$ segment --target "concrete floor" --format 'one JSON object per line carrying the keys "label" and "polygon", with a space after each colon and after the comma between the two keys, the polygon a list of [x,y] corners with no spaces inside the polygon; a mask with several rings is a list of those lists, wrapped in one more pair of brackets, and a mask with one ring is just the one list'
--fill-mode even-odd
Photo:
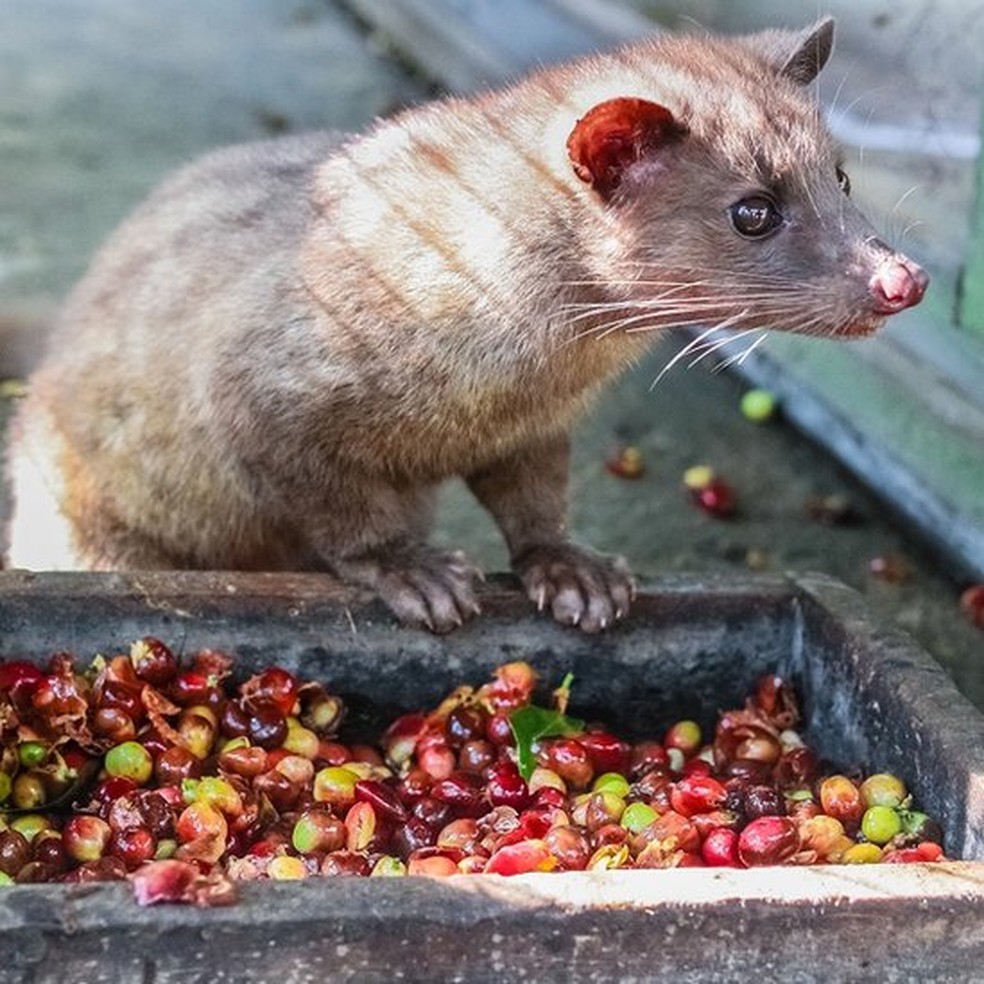
{"label": "concrete floor", "polygon": [[[146,6],[121,0],[7,0],[0,42],[0,320],[49,310],[83,269],[92,251],[124,213],[168,170],[211,146],[317,126],[354,128],[402,103],[424,98],[428,87],[368,45],[357,26],[335,6],[318,0],[165,0]],[[946,666],[963,692],[984,709],[984,634],[962,619],[956,607],[960,589],[892,520],[880,500],[852,481],[833,461],[780,421],[754,425],[739,413],[740,383],[704,368],[674,369],[654,389],[649,386],[674,350],[667,341],[603,398],[578,432],[571,494],[574,529],[586,542],[625,554],[641,576],[667,570],[818,570],[837,576],[863,593],[876,615],[902,626]],[[468,550],[490,570],[504,566],[504,552],[489,521],[460,489],[447,490],[439,536]],[[680,488],[683,469],[698,463],[710,463],[735,486],[740,514],[728,522],[711,518],[690,505]],[[604,456],[619,439],[640,447],[647,470],[636,482],[615,478],[603,468]],[[807,499],[833,494],[848,497],[858,518],[849,525],[825,526],[806,516]],[[910,576],[900,585],[870,575],[871,559],[884,556],[903,557]]]}

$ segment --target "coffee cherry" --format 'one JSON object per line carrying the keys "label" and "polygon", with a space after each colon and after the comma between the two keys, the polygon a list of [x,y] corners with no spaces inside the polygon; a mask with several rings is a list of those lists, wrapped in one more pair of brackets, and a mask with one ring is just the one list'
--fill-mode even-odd
{"label": "coffee cherry", "polygon": [[487,714],[478,706],[459,705],[449,714],[445,724],[445,732],[449,745],[453,748],[460,748],[465,742],[485,737],[487,725]]}
{"label": "coffee cherry", "polygon": [[407,813],[394,788],[380,781],[371,779],[361,779],[355,783],[354,792],[356,802],[364,802],[372,805],[377,814],[395,821],[400,821],[406,819]]}
{"label": "coffee cherry", "polygon": [[38,861],[32,860],[22,867],[14,879],[17,884],[38,884],[55,880],[59,872],[55,866]]}
{"label": "coffee cherry", "polygon": [[254,713],[260,708],[266,708],[272,705],[282,718],[292,714],[298,699],[299,685],[296,676],[281,668],[272,667],[262,671],[243,684],[241,690],[245,707]]}
{"label": "coffee cherry", "polygon": [[975,584],[965,589],[960,596],[959,608],[966,619],[973,625],[979,628],[984,628],[984,584]]}
{"label": "coffee cherry", "polygon": [[742,863],[739,858],[739,834],[734,830],[724,827],[717,827],[709,832],[702,843],[701,852],[702,859],[707,866],[722,867],[740,867]]}
{"label": "coffee cherry", "polygon": [[93,861],[103,857],[112,834],[112,829],[106,821],[97,816],[80,814],[70,818],[63,829],[62,838],[66,854],[72,859],[79,862]]}
{"label": "coffee cherry", "polygon": [[95,713],[92,720],[92,730],[102,738],[118,743],[134,739],[136,735],[136,727],[133,720],[121,709],[117,707],[101,707]]}
{"label": "coffee cherry", "polygon": [[882,851],[880,847],[873,843],[858,843],[849,848],[841,855],[840,862],[844,864],[860,864],[877,863],[882,860]]}
{"label": "coffee cherry", "polygon": [[616,773],[623,774],[627,772],[631,750],[629,744],[609,732],[589,730],[577,738],[585,750],[596,773]]}
{"label": "coffee cherry", "polygon": [[43,742],[37,741],[23,741],[17,747],[17,752],[20,765],[26,769],[38,767],[44,764],[48,754],[47,746]]}
{"label": "coffee cherry", "polygon": [[738,856],[742,864],[747,867],[765,865],[780,864],[790,859],[800,848],[800,837],[795,823],[787,817],[766,816],[752,821],[741,832],[738,839]]}
{"label": "coffee cherry", "polygon": [[207,706],[195,705],[184,710],[181,715],[178,722],[178,729],[183,745],[196,757],[201,760],[205,759],[212,753],[218,733],[216,716]]}
{"label": "coffee cherry", "polygon": [[683,482],[691,501],[708,514],[720,518],[730,518],[736,511],[736,499],[732,487],[708,466],[701,465],[689,468],[684,473]]}
{"label": "coffee cherry", "polygon": [[247,733],[252,743],[268,750],[281,746],[287,735],[287,725],[285,716],[276,703],[266,700],[256,700],[251,703],[248,709],[249,715],[247,727]]}
{"label": "coffee cherry", "polygon": [[313,788],[313,797],[316,802],[326,803],[338,812],[346,811],[355,801],[355,789],[360,778],[348,768],[340,767],[327,767],[317,772],[314,777]]}
{"label": "coffee cherry", "polygon": [[630,753],[630,766],[629,771],[630,775],[637,778],[655,769],[667,767],[669,762],[668,753],[661,743],[655,740],[641,741],[632,746]]}
{"label": "coffee cherry", "polygon": [[775,415],[778,405],[775,395],[763,389],[752,389],[744,393],[740,401],[740,411],[749,420],[756,423],[762,423],[770,419]]}
{"label": "coffee cherry", "polygon": [[110,749],[105,755],[105,770],[112,777],[128,779],[139,786],[147,783],[153,774],[154,763],[150,754],[142,744],[136,741],[127,741]]}
{"label": "coffee cherry", "polygon": [[699,724],[691,720],[682,720],[675,723],[666,733],[663,740],[663,744],[666,749],[676,748],[680,750],[686,758],[695,755],[700,749],[702,741],[702,733]]}
{"label": "coffee cherry", "polygon": [[356,803],[347,811],[344,822],[346,834],[346,846],[349,851],[368,851],[373,844],[379,839],[381,832],[381,825],[377,814],[374,808],[370,803],[364,801]]}
{"label": "coffee cherry", "polygon": [[398,858],[391,855],[382,855],[371,868],[370,877],[399,877],[404,876],[408,873],[406,864]]}
{"label": "coffee cherry", "polygon": [[460,770],[479,774],[483,774],[494,765],[497,759],[497,749],[492,743],[483,738],[466,741],[459,749],[457,763]]}
{"label": "coffee cherry", "polygon": [[195,845],[197,858],[215,864],[226,850],[228,835],[228,824],[223,814],[213,806],[203,801],[196,801],[187,806],[179,816],[175,828],[178,840],[183,845]]}
{"label": "coffee cherry", "polygon": [[859,792],[865,808],[875,806],[899,807],[908,794],[903,782],[897,777],[891,774],[879,773],[868,777],[860,785]]}
{"label": "coffee cherry", "polygon": [[765,816],[779,816],[787,814],[784,796],[773,787],[766,785],[756,785],[745,789],[742,800],[742,810],[747,820],[753,820]]}
{"label": "coffee cherry", "polygon": [[683,483],[686,488],[691,491],[696,491],[709,485],[715,479],[716,474],[710,466],[706,465],[696,465],[687,468],[683,474]]}
{"label": "coffee cherry", "polygon": [[196,782],[189,783],[190,795],[185,797],[185,802],[201,802],[209,804],[229,818],[238,816],[244,810],[241,796],[227,779],[217,776],[205,776]]}
{"label": "coffee cherry", "polygon": [[336,733],[343,720],[345,710],[341,698],[327,693],[318,689],[313,696],[304,695],[302,704],[301,723],[320,736],[330,736]]}
{"label": "coffee cherry", "polygon": [[483,871],[488,874],[510,875],[550,871],[557,867],[558,859],[551,852],[544,840],[534,839],[507,845],[497,850],[490,858]]}
{"label": "coffee cherry", "polygon": [[468,854],[475,853],[479,848],[481,837],[477,821],[470,817],[464,817],[452,821],[439,831],[436,842],[437,847],[446,850],[457,850]]}
{"label": "coffee cherry", "polygon": [[454,771],[456,764],[456,756],[443,736],[433,735],[419,741],[417,747],[417,759],[419,767],[434,779],[439,780],[447,778]]}
{"label": "coffee cherry", "polygon": [[346,843],[346,830],[343,822],[326,809],[315,807],[302,812],[295,822],[291,835],[291,841],[294,849],[302,853],[327,853],[341,849]]}
{"label": "coffee cherry", "polygon": [[219,723],[222,735],[229,738],[247,737],[250,732],[250,723],[251,715],[238,700],[232,699],[227,701],[222,705]]}
{"label": "coffee cherry", "polygon": [[415,801],[410,811],[412,818],[417,819],[436,834],[454,819],[454,810],[449,804],[425,795]]}
{"label": "coffee cherry", "polygon": [[0,663],[0,693],[9,693],[13,701],[18,702],[25,698],[30,698],[44,679],[44,675],[38,667],[25,660],[14,660]]}
{"label": "coffee cherry", "polygon": [[286,855],[282,855],[272,858],[267,868],[267,876],[272,880],[301,880],[307,877],[309,873],[303,861],[299,858]]}
{"label": "coffee cherry", "polygon": [[41,809],[47,801],[48,797],[45,781],[41,774],[32,772],[21,772],[13,780],[10,799],[15,807],[20,810],[32,810]]}
{"label": "coffee cherry", "polygon": [[592,780],[594,769],[585,747],[575,738],[560,738],[551,742],[547,749],[547,757],[549,768],[558,775],[573,789],[582,789],[587,787]]}
{"label": "coffee cherry", "polygon": [[635,802],[627,805],[621,816],[620,823],[631,834],[637,834],[657,819],[658,814],[650,805],[642,802]]}
{"label": "coffee cherry", "polygon": [[133,870],[154,857],[157,845],[156,841],[150,831],[146,827],[141,826],[115,831],[112,835],[107,849],[109,853],[123,861],[129,870]]}
{"label": "coffee cherry", "polygon": [[64,871],[68,865],[69,859],[64,848],[61,834],[55,830],[46,830],[36,837],[32,843],[32,860],[40,863],[59,873]]}
{"label": "coffee cherry", "polygon": [[200,776],[203,770],[202,760],[182,746],[175,745],[168,748],[158,756],[154,766],[154,774],[157,782],[163,785],[176,784],[187,778],[196,778]]}
{"label": "coffee cherry", "polygon": [[404,822],[396,826],[392,839],[391,846],[398,856],[408,860],[417,851],[434,845],[436,841],[437,831],[422,820],[415,816],[411,816]]}
{"label": "coffee cherry", "polygon": [[514,735],[509,720],[509,712],[498,712],[489,716],[486,727],[486,736],[493,745],[500,746],[514,745]]}
{"label": "coffee cherry", "polygon": [[527,784],[520,774],[515,764],[510,759],[503,759],[489,769],[486,786],[487,795],[492,806],[508,806],[521,811],[529,802],[531,793]]}
{"label": "coffee cherry", "polygon": [[819,792],[821,804],[825,813],[838,819],[847,825],[859,822],[864,811],[864,806],[859,789],[850,779],[842,775],[834,775],[825,779],[821,784]]}
{"label": "coffee cherry", "polygon": [[406,873],[410,875],[421,875],[429,877],[446,877],[459,873],[459,866],[452,857],[444,854],[423,854],[421,849],[410,854],[406,866]]}
{"label": "coffee cherry", "polygon": [[608,472],[617,477],[630,480],[639,478],[645,473],[645,464],[643,454],[638,447],[631,445],[617,445],[606,457],[604,463]]}
{"label": "coffee cherry", "polygon": [[275,768],[258,775],[253,781],[253,788],[256,793],[267,798],[274,810],[281,814],[288,812],[295,807],[303,791],[301,785]]}
{"label": "coffee cherry", "polygon": [[591,843],[583,831],[569,825],[550,828],[544,835],[543,842],[546,849],[556,860],[556,869],[564,871],[576,871],[585,869],[592,853]]}
{"label": "coffee cherry", "polygon": [[708,514],[720,518],[729,518],[734,515],[737,510],[737,501],[734,491],[730,485],[722,479],[715,479],[706,486],[692,493],[691,497],[695,504]]}
{"label": "coffee cherry", "polygon": [[0,832],[0,871],[14,878],[22,867],[28,863],[31,855],[30,842],[27,837],[15,830],[10,829]]}
{"label": "coffee cherry", "polygon": [[168,695],[177,705],[186,706],[196,704],[210,704],[210,695],[215,689],[207,675],[193,670],[185,670],[177,673],[168,688]]}
{"label": "coffee cherry", "polygon": [[142,698],[142,688],[120,680],[108,679],[104,682],[98,698],[98,710],[104,710],[113,709],[123,714],[136,726],[145,721],[146,713]]}
{"label": "coffee cherry", "polygon": [[868,808],[864,813],[861,820],[861,831],[865,838],[872,843],[880,845],[886,844],[902,831],[902,821],[897,811],[889,806],[875,805]]}
{"label": "coffee cherry", "polygon": [[368,860],[361,854],[343,849],[329,853],[321,864],[321,874],[329,876],[368,876],[370,869]]}
{"label": "coffee cherry", "polygon": [[177,670],[177,661],[172,651],[160,640],[150,637],[146,637],[133,643],[130,650],[130,659],[137,676],[156,687],[162,687],[175,677]]}
{"label": "coffee cherry", "polygon": [[320,749],[320,741],[316,733],[312,730],[296,723],[296,719],[288,718],[287,723],[287,733],[282,743],[282,747],[293,754],[301,756],[313,761],[318,756]]}
{"label": "coffee cherry", "polygon": [[471,773],[457,771],[452,773],[446,778],[435,781],[430,789],[430,796],[453,807],[459,815],[471,815],[482,811],[483,796],[480,780]]}
{"label": "coffee cherry", "polygon": [[684,816],[691,816],[698,813],[705,813],[719,807],[724,801],[728,791],[719,781],[709,776],[697,774],[683,777],[673,785],[670,796],[672,808]]}

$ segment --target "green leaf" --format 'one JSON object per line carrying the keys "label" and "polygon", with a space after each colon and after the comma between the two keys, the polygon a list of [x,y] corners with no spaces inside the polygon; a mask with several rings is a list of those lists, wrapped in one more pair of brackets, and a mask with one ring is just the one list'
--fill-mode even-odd
{"label": "green leaf", "polygon": [[[510,714],[510,725],[516,740],[518,770],[524,779],[528,781],[536,765],[533,753],[533,745],[539,738],[568,736],[582,733],[584,729],[584,721],[563,715],[559,710],[527,705],[517,709]],[[569,687],[569,680],[565,678],[565,684]]]}

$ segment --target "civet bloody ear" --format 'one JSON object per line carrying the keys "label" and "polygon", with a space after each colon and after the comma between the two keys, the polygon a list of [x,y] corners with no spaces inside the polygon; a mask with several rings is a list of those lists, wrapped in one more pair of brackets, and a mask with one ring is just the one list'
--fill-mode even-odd
{"label": "civet bloody ear", "polygon": [[643,99],[621,97],[596,104],[578,121],[567,140],[568,153],[576,174],[606,199],[618,188],[627,169],[638,162],[657,153],[666,145],[682,138],[686,132],[666,107]]}

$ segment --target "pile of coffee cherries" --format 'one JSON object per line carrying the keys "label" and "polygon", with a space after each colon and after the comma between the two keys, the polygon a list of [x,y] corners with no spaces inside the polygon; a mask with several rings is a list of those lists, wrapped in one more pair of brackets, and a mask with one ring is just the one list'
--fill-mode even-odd
{"label": "pile of coffee cherries", "polygon": [[144,638],[123,653],[80,668],[68,654],[55,654],[44,669],[25,661],[0,662],[0,884],[132,879],[139,901],[226,902],[236,881],[345,875],[402,876],[720,866],[935,861],[942,857],[940,828],[914,807],[903,783],[893,775],[825,774],[795,729],[800,718],[793,693],[779,677],[764,678],[744,707],[724,713],[707,741],[694,721],[676,721],[662,737],[628,743],[604,727],[567,717],[568,681],[540,706],[534,698],[535,672],[523,661],[502,665],[483,686],[461,686],[435,708],[397,718],[373,745],[343,741],[344,703],[322,685],[273,666],[234,686],[231,658],[216,651],[200,651],[185,666],[157,639]]}

